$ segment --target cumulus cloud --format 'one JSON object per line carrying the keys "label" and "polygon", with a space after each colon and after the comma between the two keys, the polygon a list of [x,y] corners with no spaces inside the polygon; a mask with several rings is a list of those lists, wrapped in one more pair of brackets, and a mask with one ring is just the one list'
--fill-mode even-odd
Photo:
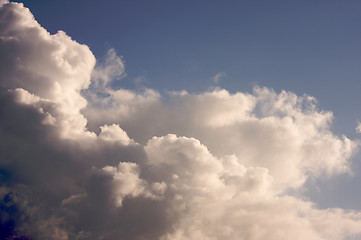
{"label": "cumulus cloud", "polygon": [[301,189],[309,178],[330,177],[349,172],[350,159],[358,144],[344,136],[337,136],[331,131],[332,113],[318,110],[315,98],[305,95],[301,97],[286,91],[278,93],[268,88],[256,87],[252,93],[231,93],[222,88],[197,94],[183,92],[170,92],[164,95],[150,88],[140,92],[124,89],[112,89],[112,81],[124,77],[124,63],[114,50],[110,50],[105,58],[97,63],[89,48],[74,41],[62,31],[52,35],[38,24],[28,9],[21,4],[1,1],[0,10],[0,158],[0,237],[6,239],[111,239],[158,240],[285,239],[344,239],[361,233],[361,212],[342,209],[319,209],[310,200],[290,195],[291,191],[302,197]]}
{"label": "cumulus cloud", "polygon": [[[53,117],[57,120],[54,122],[61,130],[63,137],[70,138],[80,134],[87,135],[85,130],[86,120],[78,111],[86,106],[86,101],[80,94],[80,90],[89,87],[91,72],[95,63],[95,58],[87,46],[81,45],[74,41],[62,31],[54,35],[50,34],[35,21],[33,16],[30,11],[19,3],[10,3],[1,5],[0,15],[1,65],[2,78],[0,85],[1,89],[18,89],[17,93],[24,104],[28,104],[37,105],[38,111],[43,111],[48,113],[49,117]],[[32,94],[38,99],[30,98],[31,94]]]}
{"label": "cumulus cloud", "polygon": [[116,79],[116,80],[120,80],[124,75],[125,67],[121,57],[117,56],[117,55],[114,49],[109,49],[103,62],[99,63],[98,64],[93,70],[92,73],[93,84],[98,88],[103,87],[108,84],[112,81]]}
{"label": "cumulus cloud", "polygon": [[253,94],[239,92],[232,94],[223,89],[207,92],[195,95],[184,92],[173,92],[169,93],[167,102],[163,101],[160,95],[152,90],[147,90],[142,93],[136,93],[126,90],[118,90],[99,101],[90,100],[88,106],[83,112],[88,118],[90,128],[95,129],[104,124],[117,123],[137,142],[144,144],[154,136],[161,136],[171,133],[181,136],[193,137],[205,144],[214,155],[218,157],[229,155],[235,155],[240,159],[241,163],[248,167],[265,167],[270,171],[279,190],[299,187],[306,181],[309,176],[331,175],[348,171],[348,160],[357,144],[346,137],[339,137],[330,132],[330,126],[333,116],[331,112],[317,111],[314,98],[307,96],[297,96],[293,93],[284,91],[278,94],[267,88],[256,87]]}

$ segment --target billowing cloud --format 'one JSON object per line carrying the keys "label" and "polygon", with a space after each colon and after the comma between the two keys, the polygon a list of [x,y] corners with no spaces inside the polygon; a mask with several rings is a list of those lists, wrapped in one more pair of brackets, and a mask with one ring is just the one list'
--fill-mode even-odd
{"label": "billowing cloud", "polygon": [[0,7],[0,146],[0,205],[1,237],[12,239],[121,239],[148,240],[294,239],[343,239],[361,234],[361,212],[342,209],[319,209],[310,201],[302,197],[302,189],[309,178],[332,177],[338,174],[347,174],[350,170],[350,159],[358,144],[344,136],[337,136],[331,131],[332,113],[318,110],[315,99],[307,95],[301,96],[285,91],[278,93],[268,88],[256,87],[252,93],[231,93],[224,89],[217,89],[194,95],[185,91],[162,94],[150,88],[141,92],[112,88],[112,80],[121,79],[124,74],[124,63],[114,50],[110,50],[104,60],[95,64],[95,58],[87,46],[79,44],[63,32],[51,35],[35,21],[30,11],[21,4],[2,1]]}

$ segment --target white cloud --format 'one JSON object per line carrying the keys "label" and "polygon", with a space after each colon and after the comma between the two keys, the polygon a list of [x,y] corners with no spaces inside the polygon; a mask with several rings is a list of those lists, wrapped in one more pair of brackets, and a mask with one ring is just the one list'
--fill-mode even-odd
{"label": "white cloud", "polygon": [[79,44],[61,31],[54,35],[51,35],[35,21],[32,15],[28,9],[23,7],[23,3],[10,3],[2,5],[0,11],[1,19],[0,34],[2,54],[0,69],[2,73],[2,78],[0,85],[1,89],[23,89],[43,100],[38,103],[39,107],[53,117],[57,116],[57,124],[62,130],[63,137],[72,138],[82,134],[86,137],[91,137],[90,133],[85,131],[86,119],[78,112],[86,106],[86,101],[80,94],[80,90],[88,87],[90,83],[91,70],[93,69],[95,63],[95,59],[92,53],[87,46]]}
{"label": "white cloud", "polygon": [[316,110],[314,98],[307,96],[300,97],[290,92],[282,92],[278,94],[268,88],[255,88],[253,94],[239,92],[231,95],[227,90],[216,90],[199,94],[190,94],[186,92],[173,92],[169,94],[167,102],[162,101],[158,93],[151,90],[136,94],[127,90],[117,90],[115,94],[99,100],[93,99],[84,111],[93,129],[104,124],[117,123],[136,141],[144,144],[153,136],[161,136],[169,133],[196,138],[208,147],[210,151],[218,157],[235,154],[241,163],[249,167],[266,167],[274,178],[276,188],[282,191],[290,187],[295,188],[302,186],[309,176],[320,176],[325,174],[330,176],[348,171],[348,160],[356,147],[356,143],[345,137],[338,137],[329,130],[332,119],[332,113]]}
{"label": "white cloud", "polygon": [[115,205],[121,208],[123,199],[128,196],[132,197],[136,197],[145,194],[145,182],[139,178],[139,170],[136,164],[134,163],[121,162],[117,167],[107,166],[102,169],[107,173],[111,174],[113,178],[112,185],[113,191],[113,195],[115,199]]}
{"label": "white cloud", "polygon": [[222,88],[198,94],[183,92],[171,92],[164,96],[152,89],[146,89],[142,92],[111,88],[111,81],[124,75],[124,63],[114,50],[109,51],[105,60],[95,67],[95,58],[88,48],[75,42],[62,31],[52,36],[36,22],[30,12],[19,3],[5,3],[0,8],[0,71],[0,175],[3,185],[0,189],[1,225],[15,221],[14,233],[36,239],[180,239],[184,240],[259,239],[342,239],[361,233],[361,212],[341,209],[318,209],[312,202],[288,194],[290,189],[302,196],[300,189],[308,179],[347,173],[349,161],[357,146],[355,141],[335,135],[331,130],[332,113],[318,110],[314,98],[285,91],[277,93],[270,89],[257,87],[250,93],[239,92],[232,94]]}
{"label": "white cloud", "polygon": [[110,83],[113,80],[119,80],[124,74],[125,69],[124,64],[121,58],[122,57],[117,56],[117,55],[114,49],[109,49],[107,53],[104,61],[99,63],[93,70],[92,72],[93,84],[95,84],[97,88],[102,87],[103,87]]}
{"label": "white cloud", "polygon": [[105,125],[101,127],[101,131],[98,137],[99,137],[99,139],[107,141],[112,141],[119,142],[122,144],[127,145],[133,142],[128,136],[126,132],[119,127],[118,125],[114,124],[110,126],[106,125]]}

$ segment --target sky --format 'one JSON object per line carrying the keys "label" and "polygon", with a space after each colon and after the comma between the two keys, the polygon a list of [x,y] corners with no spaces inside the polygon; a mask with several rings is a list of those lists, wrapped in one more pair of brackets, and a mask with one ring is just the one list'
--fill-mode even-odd
{"label": "sky", "polygon": [[38,0],[21,2],[0,0],[0,239],[51,239],[58,240],[77,239],[182,240],[297,239],[326,240],[361,239],[361,196],[359,192],[361,179],[360,149],[361,113],[359,106],[361,85],[361,18],[359,1],[190,1],[81,1]]}

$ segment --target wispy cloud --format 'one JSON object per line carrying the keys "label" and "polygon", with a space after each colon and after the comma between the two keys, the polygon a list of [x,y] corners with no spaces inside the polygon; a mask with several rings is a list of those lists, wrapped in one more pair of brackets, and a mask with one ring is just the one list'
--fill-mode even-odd
{"label": "wispy cloud", "polygon": [[357,132],[361,133],[361,123],[358,123],[358,125],[356,129]]}
{"label": "wispy cloud", "polygon": [[225,72],[220,72],[221,73],[217,73],[215,76],[214,75],[212,79],[213,83],[214,83],[218,84],[220,81],[228,76]]}
{"label": "wispy cloud", "polygon": [[[239,92],[232,94],[223,89],[194,94],[184,92],[169,92],[166,99],[154,89],[145,89],[141,92],[123,89],[112,89],[111,81],[122,76],[125,70],[123,60],[111,49],[105,61],[96,63],[94,56],[87,46],[78,44],[63,32],[51,35],[36,22],[29,10],[18,3],[4,3],[0,8],[0,48],[1,54],[0,79],[0,180],[1,227],[12,226],[6,237],[21,235],[30,239],[148,239],[170,240],[272,239],[341,239],[361,233],[361,212],[341,209],[317,209],[312,202],[288,194],[290,190],[301,193],[307,179],[347,173],[350,159],[358,144],[346,137],[339,137],[331,131],[332,112],[318,111],[311,96],[301,96],[285,91],[278,93],[269,88],[255,87],[252,93]],[[226,73],[219,73],[212,79],[216,84]]]}

